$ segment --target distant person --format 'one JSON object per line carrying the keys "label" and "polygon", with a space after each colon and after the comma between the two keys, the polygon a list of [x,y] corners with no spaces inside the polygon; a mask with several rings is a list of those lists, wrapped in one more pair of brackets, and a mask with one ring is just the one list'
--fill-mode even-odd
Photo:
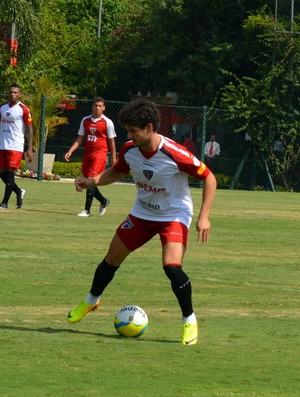
{"label": "distant person", "polygon": [[23,158],[24,146],[26,137],[28,146],[26,154],[26,158],[31,162],[33,157],[32,146],[33,135],[31,114],[29,108],[20,101],[22,91],[20,86],[16,84],[12,84],[9,88],[8,97],[10,101],[0,106],[0,177],[5,184],[5,189],[4,196],[0,205],[0,210],[4,210],[8,208],[8,204],[13,191],[16,195],[17,199],[16,206],[17,210],[22,207],[25,190],[20,188],[15,182],[15,171],[21,167],[21,162]]}
{"label": "distant person", "polygon": [[209,168],[215,173],[217,172],[218,164],[218,158],[220,154],[220,147],[219,143],[216,142],[216,137],[213,133],[210,137],[210,139],[205,145],[204,156],[205,154],[205,161]]}
{"label": "distant person", "polygon": [[[77,192],[99,185],[106,185],[118,181],[131,171],[137,190],[137,196],[132,210],[125,220],[120,224],[111,242],[105,257],[96,269],[90,291],[86,298],[74,309],[68,314],[68,322],[73,323],[79,322],[88,312],[96,309],[100,305],[102,293],[114,277],[115,273],[130,253],[143,246],[155,236],[159,235],[162,248],[162,267],[171,284],[172,289],[178,301],[181,311],[183,323],[182,344],[187,345],[193,345],[197,343],[198,337],[198,326],[192,303],[192,291],[190,279],[181,267],[187,244],[189,228],[192,220],[193,206],[188,181],[188,175],[203,181],[204,185],[202,195],[202,200],[196,222],[196,227],[198,231],[198,241],[204,243],[208,242],[210,226],[209,215],[216,188],[216,181],[214,176],[204,163],[199,160],[181,146],[172,140],[157,133],[160,121],[160,113],[154,104],[144,99],[139,99],[124,105],[119,114],[119,120],[122,126],[126,128],[128,141],[122,146],[117,164],[91,179],[80,177],[75,180]],[[150,286],[154,280],[153,280],[149,280]]]}
{"label": "distant person", "polygon": [[[96,97],[93,102],[92,107],[92,114],[83,118],[79,127],[78,136],[69,150],[65,155],[65,158],[68,162],[72,154],[84,141],[85,143],[82,166],[82,175],[88,178],[92,178],[105,170],[107,161],[108,151],[111,155],[111,167],[116,163],[116,152],[115,139],[116,135],[113,122],[102,113],[105,111],[105,100],[101,97]],[[84,210],[77,215],[81,217],[89,217],[91,214],[91,208],[94,197],[100,202],[99,216],[103,216],[110,201],[109,199],[104,197],[96,186],[86,189],[86,198]]]}
{"label": "distant person", "polygon": [[184,146],[193,154],[195,154],[195,143],[193,139],[187,134],[182,144]]}

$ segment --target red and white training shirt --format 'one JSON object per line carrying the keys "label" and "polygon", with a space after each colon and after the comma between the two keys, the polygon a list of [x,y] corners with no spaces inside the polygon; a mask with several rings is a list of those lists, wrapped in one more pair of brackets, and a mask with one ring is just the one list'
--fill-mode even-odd
{"label": "red and white training shirt", "polygon": [[21,102],[18,102],[15,104],[6,103],[0,106],[0,150],[10,150],[22,152],[24,151],[25,125],[32,125],[32,119],[29,108]]}
{"label": "red and white training shirt", "polygon": [[185,148],[170,139],[160,135],[161,141],[157,151],[153,153],[142,152],[139,148],[134,146],[132,141],[128,141],[122,146],[117,163],[114,166],[114,170],[127,174],[131,171],[137,190],[137,197],[133,208],[131,214],[139,218],[156,221],[177,221],[182,223],[189,227],[192,221],[193,207],[188,181],[188,175],[200,180],[206,179],[210,172],[208,167]]}
{"label": "red and white training shirt", "polygon": [[104,115],[100,118],[94,118],[90,115],[83,118],[79,128],[78,135],[85,136],[85,141],[84,156],[92,156],[97,155],[97,157],[106,159],[107,154],[108,150],[108,139],[115,138],[116,136],[115,130],[113,122],[109,118]]}

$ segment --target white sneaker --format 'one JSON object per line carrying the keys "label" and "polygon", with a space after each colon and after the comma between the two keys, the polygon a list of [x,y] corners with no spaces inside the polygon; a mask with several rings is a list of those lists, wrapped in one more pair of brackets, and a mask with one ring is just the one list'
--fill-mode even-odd
{"label": "white sneaker", "polygon": [[105,205],[101,204],[100,207],[99,212],[99,216],[103,216],[105,214],[107,206],[110,204],[110,200],[108,199],[107,198],[106,203]]}
{"label": "white sneaker", "polygon": [[81,210],[83,211],[79,213],[78,216],[83,217],[87,217],[91,216],[90,212],[86,210]]}
{"label": "white sneaker", "polygon": [[27,190],[21,189],[21,194],[18,198],[17,196],[17,202],[16,207],[17,209],[21,208],[21,207],[23,203],[23,199],[25,195],[26,191]]}

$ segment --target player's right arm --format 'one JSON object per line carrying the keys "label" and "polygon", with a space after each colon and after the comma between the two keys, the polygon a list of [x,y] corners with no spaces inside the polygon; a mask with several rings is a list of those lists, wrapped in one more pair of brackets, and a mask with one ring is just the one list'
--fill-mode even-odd
{"label": "player's right arm", "polygon": [[113,167],[111,167],[100,174],[92,178],[80,177],[79,177],[75,179],[75,186],[77,191],[82,191],[82,190],[101,185],[107,185],[113,183],[122,179],[125,175],[124,173],[116,171]]}
{"label": "player's right arm", "polygon": [[66,161],[70,161],[69,160],[73,152],[78,149],[78,148],[82,143],[84,139],[84,136],[80,135],[78,135],[78,136],[75,140],[73,144],[65,155],[64,158],[65,156]]}

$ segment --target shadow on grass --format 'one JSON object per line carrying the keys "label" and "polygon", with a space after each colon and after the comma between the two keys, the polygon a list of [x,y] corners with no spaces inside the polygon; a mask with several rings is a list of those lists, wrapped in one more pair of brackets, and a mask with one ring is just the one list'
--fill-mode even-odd
{"label": "shadow on grass", "polygon": [[[125,338],[119,335],[114,335],[95,332],[83,331],[71,329],[53,328],[49,327],[41,328],[34,328],[18,326],[8,325],[0,325],[0,330],[8,330],[26,332],[38,332],[50,334],[63,333],[92,335],[112,339],[120,340],[124,340]],[[177,344],[180,342],[173,340],[166,340],[142,338],[127,338],[141,342],[148,342],[169,343],[173,343]]]}
{"label": "shadow on grass", "polygon": [[60,211],[49,210],[43,209],[23,209],[24,212],[28,212],[43,213],[48,213],[62,215],[66,215],[75,216],[78,215],[74,212],[70,213],[71,212],[66,212],[62,210]]}

